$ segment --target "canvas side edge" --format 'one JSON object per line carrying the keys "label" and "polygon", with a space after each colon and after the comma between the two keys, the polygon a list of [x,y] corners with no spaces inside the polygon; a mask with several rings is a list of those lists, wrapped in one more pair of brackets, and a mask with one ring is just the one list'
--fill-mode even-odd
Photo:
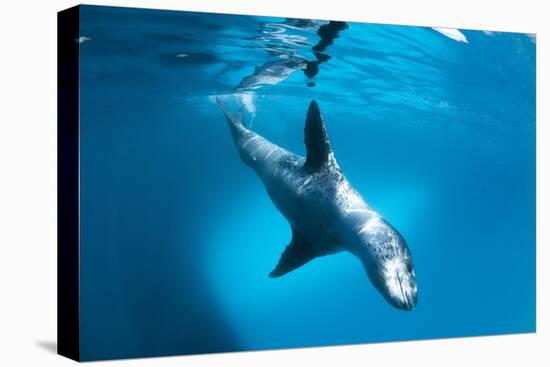
{"label": "canvas side edge", "polygon": [[57,145],[57,205],[58,209],[57,220],[57,353],[74,360],[80,360],[79,294],[80,281],[79,272],[79,223],[80,219],[79,196],[79,46],[78,42],[79,32],[79,14],[80,10],[78,6],[61,11],[57,15],[57,109],[58,117],[57,136],[58,140]]}

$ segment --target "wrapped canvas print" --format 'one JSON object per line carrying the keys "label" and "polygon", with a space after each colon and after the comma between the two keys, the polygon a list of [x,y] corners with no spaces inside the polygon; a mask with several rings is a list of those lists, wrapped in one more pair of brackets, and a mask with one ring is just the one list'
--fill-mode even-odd
{"label": "wrapped canvas print", "polygon": [[532,34],[359,23],[354,22],[90,6],[79,6],[58,13],[58,353],[79,361],[257,350],[535,332],[535,65],[536,38]]}

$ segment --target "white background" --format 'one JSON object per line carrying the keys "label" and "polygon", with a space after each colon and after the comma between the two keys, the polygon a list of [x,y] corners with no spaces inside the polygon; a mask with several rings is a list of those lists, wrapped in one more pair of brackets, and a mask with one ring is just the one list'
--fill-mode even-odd
{"label": "white background", "polygon": [[[76,4],[72,1],[25,1],[7,0],[2,3],[0,30],[0,252],[0,366],[61,366],[75,363],[54,353],[56,336],[56,12]],[[550,351],[548,304],[548,272],[545,267],[549,261],[548,196],[543,187],[548,187],[548,130],[549,40],[548,13],[542,0],[491,1],[363,0],[314,1],[310,0],[239,0],[121,1],[92,1],[97,4],[266,15],[478,29],[502,30],[537,33],[537,261],[537,334],[362,345],[358,346],[321,348],[132,360],[113,362],[99,362],[93,365],[140,366],[260,366],[307,365],[376,366],[383,365],[436,366],[548,366]],[[507,300],[502,298],[503,308]]]}

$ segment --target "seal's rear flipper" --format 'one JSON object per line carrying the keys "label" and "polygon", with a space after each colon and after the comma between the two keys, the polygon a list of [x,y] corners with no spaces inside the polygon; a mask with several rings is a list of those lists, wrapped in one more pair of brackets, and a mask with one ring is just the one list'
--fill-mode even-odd
{"label": "seal's rear flipper", "polygon": [[223,113],[229,123],[232,135],[235,141],[236,141],[245,134],[247,130],[244,126],[243,121],[243,111],[241,108],[236,114],[231,114],[226,108],[219,97],[216,97],[216,101],[220,109]]}
{"label": "seal's rear flipper", "polygon": [[296,230],[292,229],[293,235],[291,242],[285,249],[276,267],[269,275],[272,278],[284,275],[300,267],[315,258],[317,255],[309,242],[299,234]]}
{"label": "seal's rear flipper", "polygon": [[233,125],[239,126],[243,126],[243,120],[244,120],[242,108],[234,114],[232,114],[228,111],[223,103],[219,97],[216,97],[216,102],[218,106],[225,116],[230,124]]}

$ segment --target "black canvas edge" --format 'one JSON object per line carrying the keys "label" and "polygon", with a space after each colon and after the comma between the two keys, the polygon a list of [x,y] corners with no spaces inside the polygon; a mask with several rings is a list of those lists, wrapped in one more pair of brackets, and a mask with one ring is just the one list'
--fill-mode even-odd
{"label": "black canvas edge", "polygon": [[58,118],[57,135],[57,206],[58,210],[57,217],[57,353],[74,360],[80,361],[79,294],[79,226],[80,219],[79,210],[79,46],[78,42],[79,32],[79,17],[80,7],[76,6],[57,13],[57,114]]}

